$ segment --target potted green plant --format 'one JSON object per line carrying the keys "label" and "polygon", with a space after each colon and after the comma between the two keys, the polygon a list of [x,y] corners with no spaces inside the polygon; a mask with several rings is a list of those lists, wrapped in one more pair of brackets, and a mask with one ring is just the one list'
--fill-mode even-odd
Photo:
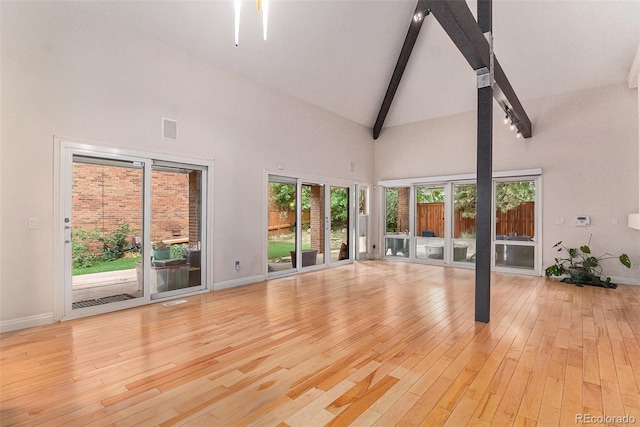
{"label": "potted green plant", "polygon": [[171,258],[171,251],[170,247],[161,240],[157,239],[152,243],[153,255],[154,260],[163,260]]}
{"label": "potted green plant", "polygon": [[589,246],[591,238],[590,236],[588,244],[576,248],[568,248],[560,241],[553,246],[559,252],[565,252],[563,256],[555,258],[555,264],[548,266],[545,270],[545,277],[569,275],[569,277],[563,279],[562,281],[575,284],[581,286],[585,284],[609,288],[615,288],[618,286],[610,282],[610,277],[604,276],[601,261],[616,258],[627,268],[631,268],[631,263],[628,255],[624,253],[617,257],[607,253],[600,256],[596,256],[592,254]]}

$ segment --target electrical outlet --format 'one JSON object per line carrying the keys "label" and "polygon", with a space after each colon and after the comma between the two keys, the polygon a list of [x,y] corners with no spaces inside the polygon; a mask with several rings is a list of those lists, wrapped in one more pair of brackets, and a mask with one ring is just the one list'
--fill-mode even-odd
{"label": "electrical outlet", "polygon": [[236,270],[240,270],[240,261],[235,261],[235,268]]}

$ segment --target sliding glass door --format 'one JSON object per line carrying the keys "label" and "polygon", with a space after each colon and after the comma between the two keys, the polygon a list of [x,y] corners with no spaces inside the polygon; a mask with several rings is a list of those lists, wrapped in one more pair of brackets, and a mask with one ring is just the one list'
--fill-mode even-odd
{"label": "sliding glass door", "polygon": [[206,225],[207,205],[206,193],[208,165],[154,159],[152,155],[129,154],[107,148],[61,141],[59,146],[60,198],[60,303],[59,318],[79,317],[147,304],[152,300],[204,290],[207,286],[207,229]]}
{"label": "sliding glass door", "polygon": [[[326,203],[325,185],[321,184],[307,183],[301,183],[301,206],[302,226],[300,238],[301,246],[301,262],[300,264],[302,268],[325,264],[326,246],[326,236],[327,226],[325,209]],[[298,263],[295,260],[294,266]]]}
{"label": "sliding glass door", "polygon": [[351,191],[350,187],[330,186],[330,240],[331,262],[334,263],[345,260],[350,260],[350,237],[351,232],[350,219],[350,209]]}
{"label": "sliding glass door", "polygon": [[296,266],[298,241],[296,229],[297,213],[297,181],[290,178],[270,175],[267,188],[268,200],[267,259],[268,273],[272,275],[285,274],[296,270]]}
{"label": "sliding glass door", "polygon": [[203,171],[192,166],[161,162],[154,162],[152,166],[151,179],[151,239],[149,243],[152,249],[150,276],[150,291],[152,299],[182,293],[189,288],[200,288],[203,282],[202,277],[202,179]]}
{"label": "sliding glass door", "polygon": [[364,186],[357,186],[358,202],[358,209],[357,234],[358,238],[357,243],[357,260],[368,259],[369,231],[369,205],[368,188]]}
{"label": "sliding glass door", "polygon": [[267,273],[270,278],[298,271],[314,269],[334,263],[349,262],[352,258],[350,244],[353,237],[352,210],[352,187],[332,185],[328,183],[315,182],[297,178],[275,175],[268,175],[267,194],[268,199],[267,220]]}
{"label": "sliding glass door", "polygon": [[70,263],[64,266],[70,280],[68,308],[74,311],[105,305],[132,306],[134,302],[126,302],[145,296],[143,278],[141,237],[144,229],[144,173],[145,163],[132,159],[120,158],[116,159],[85,155],[72,154],[71,199],[63,225],[67,250],[71,251]]}

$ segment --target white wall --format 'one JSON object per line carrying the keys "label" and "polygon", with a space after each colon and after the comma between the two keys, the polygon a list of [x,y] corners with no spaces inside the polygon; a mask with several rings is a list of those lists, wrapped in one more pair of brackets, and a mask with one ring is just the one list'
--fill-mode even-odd
{"label": "white wall", "polygon": [[[213,256],[216,284],[263,274],[264,170],[283,165],[286,171],[364,182],[386,179],[474,172],[475,168],[475,113],[467,113],[384,130],[374,146],[368,129],[293,98],[224,71],[167,46],[94,19],[75,10],[72,2],[0,2],[1,13],[0,210],[0,326],[23,319],[50,321],[53,306],[54,280],[54,213],[56,189],[53,184],[53,135],[132,149],[180,154],[215,160],[214,217],[215,250]],[[627,252],[634,260],[640,260],[637,232],[626,228],[627,214],[638,209],[638,125],[637,94],[621,84],[584,92],[524,103],[534,123],[534,138],[520,141],[502,123],[502,115],[496,110],[494,165],[496,170],[544,168],[544,263],[552,259],[551,245],[561,239],[571,243],[583,243],[591,232],[595,251]],[[161,117],[178,120],[179,142],[160,139]],[[577,214],[591,215],[594,224],[588,229],[577,229],[568,223]],[[613,268],[611,274],[637,280],[639,272]],[[28,218],[38,217],[40,229],[28,231]],[[348,173],[348,160],[357,162],[356,175]],[[375,230],[378,213],[375,194],[372,205]],[[567,225],[555,226],[555,217],[565,217]],[[234,260],[239,259],[243,267],[239,273],[234,270]],[[610,225],[612,216],[620,218],[620,225]]]}
{"label": "white wall", "polygon": [[[516,139],[514,134],[502,121],[504,115],[497,106],[494,110],[494,171],[536,168],[543,168],[543,266],[552,263],[555,252],[550,247],[561,239],[571,245],[584,244],[593,233],[591,248],[596,252],[627,253],[634,261],[640,261],[640,242],[636,231],[627,228],[627,215],[638,208],[638,95],[622,83],[588,91],[524,102],[524,106],[533,123],[533,137],[529,139]],[[476,115],[472,112],[393,128],[385,129],[375,144],[375,180],[467,173],[475,173],[476,151]],[[628,282],[637,282],[640,273],[637,268],[628,271],[617,262],[607,264],[607,275],[628,278]],[[592,225],[588,228],[574,227],[571,220],[578,215],[591,215]],[[556,225],[555,219],[565,217],[565,225]],[[612,217],[618,217],[619,225],[612,225]]]}
{"label": "white wall", "polygon": [[[263,257],[264,235],[264,171],[282,165],[287,173],[303,171],[307,174],[371,183],[373,175],[373,148],[369,129],[291,97],[226,72],[170,47],[131,33],[122,28],[99,21],[76,10],[72,2],[1,2],[2,117],[0,157],[1,215],[0,325],[18,321],[49,321],[53,309],[54,279],[54,208],[57,203],[54,186],[53,135],[131,149],[161,152],[215,160],[214,279],[217,284],[262,275],[266,269]],[[178,120],[179,141],[168,141],[160,137],[162,116]],[[39,218],[39,230],[28,230],[28,218]],[[349,160],[357,162],[356,174],[349,174]],[[242,269],[237,273],[234,267],[234,260],[241,260]]]}

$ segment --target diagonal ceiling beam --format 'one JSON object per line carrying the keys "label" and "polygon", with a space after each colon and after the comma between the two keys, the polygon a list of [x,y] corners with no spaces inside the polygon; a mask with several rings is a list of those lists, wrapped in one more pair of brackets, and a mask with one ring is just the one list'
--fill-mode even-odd
{"label": "diagonal ceiling beam", "polygon": [[373,128],[373,140],[378,139],[385,119],[387,115],[409,59],[421,28],[424,19],[429,13],[428,9],[426,5],[427,0],[418,0],[415,11],[413,16],[400,54],[390,82],[384,98],[377,118]]}
{"label": "diagonal ceiling beam", "polygon": [[[464,0],[427,0],[427,6],[473,69],[490,68],[490,48],[489,44]],[[524,138],[532,137],[532,129],[531,122],[499,63],[494,56],[494,78],[495,82],[494,97],[506,114],[514,117],[513,122]]]}

